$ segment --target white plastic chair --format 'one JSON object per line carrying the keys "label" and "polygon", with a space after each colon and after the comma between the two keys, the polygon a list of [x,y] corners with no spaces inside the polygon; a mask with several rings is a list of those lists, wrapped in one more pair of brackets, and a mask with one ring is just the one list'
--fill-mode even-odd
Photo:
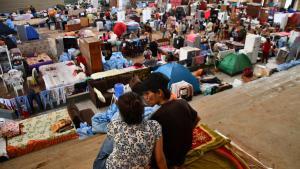
{"label": "white plastic chair", "polygon": [[11,77],[12,76],[18,73],[19,71],[15,69],[12,69],[8,71],[8,73]]}
{"label": "white plastic chair", "polygon": [[32,71],[32,75],[28,77],[27,76],[27,81],[26,79],[28,87],[30,87],[30,84],[34,84],[33,85],[37,84],[36,77],[37,79],[38,74],[36,68],[33,68]]}
{"label": "white plastic chair", "polygon": [[1,72],[0,77],[1,78],[5,87],[6,91],[8,91],[8,89],[5,81],[3,77],[4,75],[3,69],[1,63],[0,66],[0,74]]}
{"label": "white plastic chair", "polygon": [[19,90],[23,91],[22,92],[22,94],[24,94],[24,90],[22,81],[17,81],[17,80],[12,83],[12,84],[15,92],[17,96],[19,96],[18,93]]}

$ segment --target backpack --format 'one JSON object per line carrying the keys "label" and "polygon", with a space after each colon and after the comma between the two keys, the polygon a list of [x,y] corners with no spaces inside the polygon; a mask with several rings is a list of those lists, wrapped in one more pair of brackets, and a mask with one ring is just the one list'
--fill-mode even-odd
{"label": "backpack", "polygon": [[179,81],[181,82],[173,83],[171,86],[171,92],[175,94],[178,97],[176,98],[181,98],[186,100],[188,101],[192,100],[193,95],[194,91],[193,90],[193,86],[189,83],[185,81]]}

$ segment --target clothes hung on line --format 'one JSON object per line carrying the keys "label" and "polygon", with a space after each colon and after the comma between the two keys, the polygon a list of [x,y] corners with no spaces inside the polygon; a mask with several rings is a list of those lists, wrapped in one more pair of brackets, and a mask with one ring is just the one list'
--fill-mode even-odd
{"label": "clothes hung on line", "polygon": [[0,103],[6,106],[6,108],[9,108],[7,109],[12,110],[16,109],[16,103],[15,98],[11,99],[6,99],[0,98]]}
{"label": "clothes hung on line", "polygon": [[18,116],[20,117],[22,116],[26,118],[27,117],[29,117],[32,112],[27,96],[19,96],[15,98],[16,100],[17,107],[18,111]]}
{"label": "clothes hung on line", "polygon": [[64,87],[59,87],[61,88],[56,88],[52,90],[51,89],[51,94],[53,95],[51,95],[53,99],[53,101],[56,101],[56,104],[59,105],[61,104],[61,99],[63,103],[66,103],[66,94],[64,90]]}
{"label": "clothes hung on line", "polygon": [[41,99],[39,94],[37,93],[35,93],[35,91],[31,89],[29,92],[29,94],[27,96],[30,106],[33,112],[34,112],[34,108],[33,101],[37,101],[36,102],[38,106],[38,109],[41,110],[43,109],[43,107]]}
{"label": "clothes hung on line", "polygon": [[45,90],[40,92],[40,96],[43,106],[44,110],[46,110],[48,104],[52,110],[53,106],[53,102],[51,96],[51,92],[49,90]]}

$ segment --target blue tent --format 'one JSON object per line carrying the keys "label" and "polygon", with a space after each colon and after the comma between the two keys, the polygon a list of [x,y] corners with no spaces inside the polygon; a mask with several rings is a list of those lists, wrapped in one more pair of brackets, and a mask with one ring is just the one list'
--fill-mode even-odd
{"label": "blue tent", "polygon": [[173,62],[171,63],[169,63],[161,66],[154,72],[160,72],[167,76],[170,80],[169,84],[169,88],[173,83],[179,82],[183,80],[193,85],[194,91],[196,93],[200,93],[200,86],[199,82],[191,73],[187,68],[177,63]]}

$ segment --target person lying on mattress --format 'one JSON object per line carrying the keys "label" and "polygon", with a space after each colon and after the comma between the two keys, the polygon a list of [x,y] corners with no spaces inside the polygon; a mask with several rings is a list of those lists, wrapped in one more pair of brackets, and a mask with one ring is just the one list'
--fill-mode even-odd
{"label": "person lying on mattress", "polygon": [[166,169],[167,167],[166,161],[164,156],[163,149],[162,132],[161,127],[157,121],[151,120],[144,120],[143,117],[144,108],[144,104],[141,97],[137,94],[133,92],[129,92],[120,96],[117,102],[117,106],[122,119],[115,120],[108,124],[108,130],[107,137],[113,141],[113,151],[108,156],[108,158],[103,158],[101,155],[96,158],[102,158],[101,163],[93,167],[96,168],[148,168],[151,161],[152,152],[154,152],[157,165],[160,169]]}

